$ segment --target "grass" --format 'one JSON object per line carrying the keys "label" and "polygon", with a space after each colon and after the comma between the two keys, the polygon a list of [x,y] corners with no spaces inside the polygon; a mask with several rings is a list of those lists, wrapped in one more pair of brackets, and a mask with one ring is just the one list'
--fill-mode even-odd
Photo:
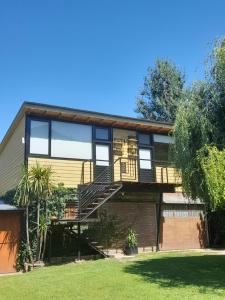
{"label": "grass", "polygon": [[119,300],[132,299],[156,300],[160,299],[199,299],[225,299],[225,255],[206,255],[194,253],[175,253],[156,253],[145,255],[140,255],[133,259],[126,259],[119,261],[113,259],[85,262],[78,264],[71,263],[66,265],[54,266],[44,268],[28,273],[16,276],[10,276],[0,277],[0,299],[14,300],[21,299],[43,300],[48,299],[78,299],[102,300],[115,299]]}

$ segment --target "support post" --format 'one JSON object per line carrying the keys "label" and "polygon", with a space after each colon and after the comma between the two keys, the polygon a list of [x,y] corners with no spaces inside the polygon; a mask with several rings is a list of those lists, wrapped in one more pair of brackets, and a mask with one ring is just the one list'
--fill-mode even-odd
{"label": "support post", "polygon": [[[52,227],[51,230],[49,230],[49,247],[48,251],[49,249],[48,254],[48,260],[50,264],[51,260],[52,252]],[[53,226],[51,223],[51,227]]]}
{"label": "support post", "polygon": [[80,222],[78,222],[78,247],[77,256],[77,260],[80,261],[81,257],[81,251],[80,236],[81,232],[80,231]]}
{"label": "support post", "polygon": [[163,196],[162,192],[160,192],[159,199],[158,207],[157,216],[157,234],[156,247],[156,251],[159,251],[160,234],[160,230],[161,216],[161,208],[162,204]]}

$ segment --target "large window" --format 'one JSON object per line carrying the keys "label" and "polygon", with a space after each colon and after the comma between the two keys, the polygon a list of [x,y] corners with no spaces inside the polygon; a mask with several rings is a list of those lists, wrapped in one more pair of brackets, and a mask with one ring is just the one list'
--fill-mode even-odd
{"label": "large window", "polygon": [[30,130],[30,152],[31,154],[48,155],[49,147],[49,123],[44,121],[37,121],[33,120],[31,121]]}
{"label": "large window", "polygon": [[64,122],[52,121],[51,147],[51,156],[54,157],[70,158],[85,159],[92,159],[92,127],[88,125],[84,125]]}

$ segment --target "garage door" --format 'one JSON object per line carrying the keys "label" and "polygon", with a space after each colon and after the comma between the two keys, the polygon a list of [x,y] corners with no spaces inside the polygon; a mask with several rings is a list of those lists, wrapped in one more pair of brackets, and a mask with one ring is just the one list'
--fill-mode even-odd
{"label": "garage door", "polygon": [[0,273],[6,273],[15,272],[16,270],[16,260],[19,243],[20,231],[21,218],[21,214],[15,211],[16,212],[10,211],[12,212],[0,212]]}
{"label": "garage door", "polygon": [[162,214],[160,228],[160,249],[164,250],[181,249],[193,249],[204,248],[205,244],[205,232],[203,216],[203,211],[200,209],[181,209],[180,207],[176,208],[167,207],[163,209]]}

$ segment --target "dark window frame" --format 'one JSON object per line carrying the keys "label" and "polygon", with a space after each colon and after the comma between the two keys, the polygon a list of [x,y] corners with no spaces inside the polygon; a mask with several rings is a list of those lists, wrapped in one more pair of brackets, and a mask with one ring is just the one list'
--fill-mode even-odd
{"label": "dark window frame", "polygon": [[[29,117],[27,118],[26,135],[26,147],[28,156],[33,157],[40,157],[47,158],[51,157],[51,120],[38,117]],[[30,151],[30,147],[31,129],[31,123],[32,121],[36,121],[46,123],[48,123],[48,154],[43,154],[31,153]]]}
{"label": "dark window frame", "polygon": [[[93,142],[97,142],[110,143],[112,142],[112,127],[97,125],[93,124],[95,125],[92,125],[93,130],[92,139]],[[96,133],[96,129],[100,128],[98,129],[104,129],[108,131],[108,139],[103,139],[97,138]]]}

